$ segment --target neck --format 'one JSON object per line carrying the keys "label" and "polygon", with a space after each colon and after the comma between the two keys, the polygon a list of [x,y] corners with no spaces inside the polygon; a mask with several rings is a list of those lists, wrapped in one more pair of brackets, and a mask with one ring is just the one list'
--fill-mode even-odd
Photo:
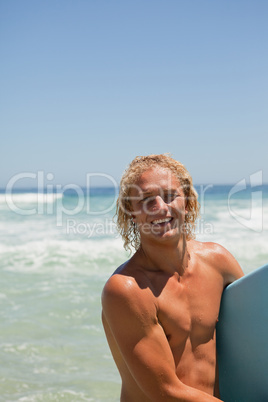
{"label": "neck", "polygon": [[187,241],[184,235],[177,244],[160,244],[142,243],[140,248],[138,252],[142,260],[142,264],[146,270],[153,271],[161,271],[166,272],[171,274],[176,272],[182,275],[187,267],[190,256],[187,249]]}

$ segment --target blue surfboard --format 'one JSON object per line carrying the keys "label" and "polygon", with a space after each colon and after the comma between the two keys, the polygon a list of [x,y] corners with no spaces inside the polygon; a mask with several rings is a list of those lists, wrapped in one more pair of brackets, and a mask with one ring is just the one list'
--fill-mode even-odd
{"label": "blue surfboard", "polygon": [[221,399],[226,402],[268,402],[268,385],[267,381],[268,377],[268,265],[265,265],[231,284],[225,289],[223,293],[216,335],[217,343],[217,349],[219,368],[219,382]]}

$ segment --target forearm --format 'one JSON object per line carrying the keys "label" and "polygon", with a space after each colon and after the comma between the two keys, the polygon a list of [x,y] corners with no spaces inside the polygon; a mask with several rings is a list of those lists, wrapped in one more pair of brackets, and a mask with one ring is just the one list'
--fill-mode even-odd
{"label": "forearm", "polygon": [[[122,402],[135,401],[141,401],[162,402],[218,402],[222,401],[219,394],[213,394],[216,396],[212,396],[213,390],[208,393],[192,387],[184,384],[178,378],[174,378],[172,373],[169,378],[162,379],[158,377],[158,382],[151,382],[149,377],[145,381],[141,381],[136,379],[136,383],[138,386],[134,393],[132,387],[128,388],[129,384],[125,384],[124,389],[127,393],[122,401]],[[139,394],[140,390],[143,393]]]}
{"label": "forearm", "polygon": [[184,387],[180,387],[180,389],[179,390],[171,391],[169,396],[163,398],[163,401],[168,402],[217,402],[221,401],[221,400],[215,397],[197,389],[190,387],[186,386]]}
{"label": "forearm", "polygon": [[171,374],[170,376],[165,378],[163,382],[159,381],[154,387],[148,387],[148,383],[146,384],[140,384],[141,389],[143,389],[152,402],[219,402],[221,401],[219,393],[213,394],[217,396],[212,396],[213,390],[209,393],[200,390],[191,386],[184,384],[177,376],[176,378]]}
{"label": "forearm", "polygon": [[173,386],[166,387],[163,389],[157,391],[155,390],[151,393],[147,394],[152,402],[220,402],[221,400],[207,393],[191,387],[184,385],[180,385],[179,387]]}

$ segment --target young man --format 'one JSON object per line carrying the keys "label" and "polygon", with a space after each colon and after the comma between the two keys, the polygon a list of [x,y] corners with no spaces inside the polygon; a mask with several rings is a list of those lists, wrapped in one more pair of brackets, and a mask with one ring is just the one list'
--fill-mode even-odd
{"label": "young man", "polygon": [[199,208],[191,177],[183,165],[165,154],[140,157],[134,159],[122,177],[117,206],[118,227],[125,242],[125,247],[134,246],[136,251],[132,258],[119,267],[106,283],[102,294],[103,316],[103,324],[109,345],[122,379],[121,402],[169,402],[188,401],[205,402],[218,400],[215,331],[223,289],[230,283],[243,275],[241,268],[232,255],[222,247],[213,243],[203,243],[195,241],[193,231]]}

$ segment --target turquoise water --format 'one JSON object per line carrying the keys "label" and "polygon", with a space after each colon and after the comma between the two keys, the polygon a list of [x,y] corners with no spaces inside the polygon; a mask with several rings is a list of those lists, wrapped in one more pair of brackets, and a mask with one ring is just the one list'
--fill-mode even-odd
{"label": "turquoise water", "polygon": [[[0,281],[1,324],[0,339],[0,401],[80,401],[111,402],[119,400],[120,379],[108,348],[100,320],[100,296],[104,283],[117,266],[130,256],[124,251],[113,222],[115,194],[111,190],[100,189],[91,195],[85,195],[81,203],[74,194],[53,194],[38,196],[33,192],[21,191],[12,195],[11,201],[0,193],[0,237],[1,272]],[[252,201],[251,193],[245,191],[235,195],[228,201],[229,187],[214,187],[202,194],[202,188],[198,188],[202,205],[202,216],[197,227],[198,240],[218,242],[230,250],[238,260],[246,273],[268,262],[268,194],[267,187],[261,187],[261,198]]]}

